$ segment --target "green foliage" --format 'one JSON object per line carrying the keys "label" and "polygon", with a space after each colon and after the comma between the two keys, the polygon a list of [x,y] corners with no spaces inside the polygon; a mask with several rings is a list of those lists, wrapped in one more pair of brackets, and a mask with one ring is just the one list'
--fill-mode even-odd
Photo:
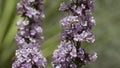
{"label": "green foliage", "polygon": [[[98,24],[94,27],[93,32],[96,36],[96,42],[93,44],[89,44],[83,43],[83,46],[90,52],[94,51],[94,50],[98,52],[98,59],[95,63],[91,63],[84,67],[82,68],[120,68],[120,45],[120,30],[119,32],[120,26],[120,8],[119,10],[120,4],[120,0],[96,0],[95,4],[95,11],[94,15],[97,23]],[[19,1],[17,0],[0,0],[0,68],[11,68],[11,66],[14,56],[15,51],[17,48],[16,41],[15,43],[14,37],[17,31],[16,24],[17,20],[20,19],[17,15],[16,17],[16,3]],[[63,0],[45,0],[45,10],[46,19],[44,19],[43,26],[45,39],[42,44],[41,47],[42,50],[45,57],[47,57],[48,63],[48,64],[47,68],[52,68],[50,62],[51,64],[52,56],[52,52],[56,49],[59,44],[60,31],[61,31],[60,27],[59,26],[59,21],[64,15],[64,13],[63,13],[58,10],[59,6],[59,5]]]}

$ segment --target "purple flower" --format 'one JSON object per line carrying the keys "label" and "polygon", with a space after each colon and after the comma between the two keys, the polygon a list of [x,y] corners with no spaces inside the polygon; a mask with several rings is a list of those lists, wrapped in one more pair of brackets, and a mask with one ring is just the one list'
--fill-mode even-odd
{"label": "purple flower", "polygon": [[73,67],[71,68],[76,68],[76,66],[72,60],[77,56],[76,49],[74,45],[69,41],[70,42],[65,42],[63,40],[57,50],[54,51],[53,56],[54,61],[52,62],[52,66],[55,68],[64,68],[71,67],[69,68]]}
{"label": "purple flower", "polygon": [[79,22],[78,17],[79,16],[69,16],[64,18],[60,21],[60,25],[63,27],[67,28],[71,28],[72,24],[78,23]]}
{"label": "purple flower", "polygon": [[91,61],[93,62],[97,59],[97,55],[96,53],[91,55],[90,54],[86,52],[84,48],[82,48],[81,43],[83,42],[94,43],[95,39],[94,35],[92,33],[92,29],[95,24],[95,20],[93,16],[92,15],[94,8],[94,1],[92,0],[71,0],[71,2],[69,3],[63,2],[60,6],[59,10],[66,12],[67,12],[67,14],[64,18],[60,20],[60,25],[63,29],[62,30],[61,37],[61,41],[60,45],[59,45],[57,50],[54,51],[53,56],[53,60],[52,64],[53,68],[80,68],[87,63]]}
{"label": "purple flower", "polygon": [[84,61],[85,57],[85,53],[84,49],[80,48],[78,50],[78,56],[81,61]]}
{"label": "purple flower", "polygon": [[68,10],[69,8],[68,9],[68,4],[64,2],[60,5],[60,6],[59,10],[64,11]]}
{"label": "purple flower", "polygon": [[[21,15],[22,18],[23,16],[23,20],[18,21],[17,23],[18,31],[15,38],[17,42],[18,46],[19,49],[16,50],[15,57],[16,57],[15,60],[12,65],[12,68],[37,68],[35,67],[40,68],[45,68],[46,66],[46,60],[42,54],[41,50],[39,49],[40,47],[39,45],[41,40],[45,39],[44,38],[42,34],[43,31],[41,27],[42,19],[44,16],[43,12],[43,8],[37,8],[41,6],[43,7],[43,0],[22,0],[22,2],[18,3],[17,6],[18,11],[19,15]],[[39,4],[36,4],[37,3]],[[35,6],[37,7],[34,7]]]}
{"label": "purple flower", "polygon": [[90,60],[93,62],[95,62],[97,58],[98,57],[96,52],[95,52],[91,55],[90,56]]}
{"label": "purple flower", "polygon": [[26,6],[26,10],[27,10],[25,15],[29,17],[30,18],[34,17],[32,18],[38,18],[40,14],[39,11],[36,10],[30,7]]}
{"label": "purple flower", "polygon": [[85,41],[90,42],[88,43],[92,43],[96,40],[95,39],[91,32],[88,32],[84,31],[80,34],[75,34],[74,37],[74,41],[84,42]]}
{"label": "purple flower", "polygon": [[[46,63],[46,60],[43,56],[41,52],[37,46],[39,45],[33,44],[29,43],[31,44],[24,44],[24,47],[20,49],[16,50],[16,56],[15,54],[16,58],[16,59],[14,63],[13,64],[12,68],[18,68],[20,67],[23,68],[21,67],[25,68],[29,68],[29,67],[32,68],[33,65],[37,67],[45,67]],[[29,65],[30,66],[28,66],[28,65]]]}

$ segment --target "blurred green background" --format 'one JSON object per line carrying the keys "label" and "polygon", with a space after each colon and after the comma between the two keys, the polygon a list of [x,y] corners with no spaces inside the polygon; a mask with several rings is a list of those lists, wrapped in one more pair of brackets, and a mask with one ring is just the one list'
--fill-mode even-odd
{"label": "blurred green background", "polygon": [[[93,44],[89,44],[83,43],[84,47],[90,52],[96,51],[98,54],[98,58],[96,62],[95,63],[91,63],[83,67],[84,68],[120,68],[120,0],[96,0],[95,3],[95,12],[94,14],[97,24],[94,28],[93,31],[96,37],[96,42]],[[20,17],[16,16],[16,3],[20,0],[0,0],[0,68],[11,68],[12,62],[13,56],[14,58],[15,51],[17,48],[17,46],[14,37],[16,33],[17,29],[16,27],[16,23],[19,18]],[[59,26],[59,21],[64,15],[64,13],[59,11],[58,9],[61,2],[65,0],[44,0],[45,4],[45,9],[44,9],[46,17],[44,20],[43,26],[45,39],[41,46],[41,48],[45,57],[46,57],[48,61],[48,65],[47,68],[52,68],[50,63],[51,63],[52,58],[51,60],[52,53],[57,47],[60,41],[59,40],[61,28]]]}

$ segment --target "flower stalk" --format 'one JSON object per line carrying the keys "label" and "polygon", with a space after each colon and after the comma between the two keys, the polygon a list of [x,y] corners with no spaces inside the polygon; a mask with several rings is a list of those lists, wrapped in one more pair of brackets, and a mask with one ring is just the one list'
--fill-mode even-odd
{"label": "flower stalk", "polygon": [[94,35],[92,33],[92,29],[95,24],[95,20],[92,14],[93,14],[94,8],[94,0],[70,0],[70,3],[66,2],[63,2],[60,6],[59,10],[67,13],[67,14],[64,18],[60,20],[60,25],[62,28],[61,41],[60,45],[59,45],[57,50],[54,51],[53,56],[52,67],[55,68],[83,68],[81,67],[91,61],[93,62],[97,59],[97,55],[96,53],[90,54],[86,52],[84,48],[83,49],[81,43],[85,42],[90,43],[94,43],[95,39]]}
{"label": "flower stalk", "polygon": [[43,12],[43,0],[21,0],[17,5],[18,15],[20,15],[23,19],[17,22],[18,31],[15,38],[17,42],[18,48],[20,48],[16,50],[15,57],[16,57],[15,60],[12,65],[12,68],[45,68],[46,66],[46,60],[44,56],[42,54],[41,50],[39,49],[40,47],[39,45],[44,38],[42,34],[43,31],[41,26],[42,22],[42,20],[45,16]]}

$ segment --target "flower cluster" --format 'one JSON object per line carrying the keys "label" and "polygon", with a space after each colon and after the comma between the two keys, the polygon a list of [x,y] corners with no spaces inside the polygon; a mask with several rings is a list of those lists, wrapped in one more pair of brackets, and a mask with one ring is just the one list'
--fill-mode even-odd
{"label": "flower cluster", "polygon": [[73,61],[73,59],[77,56],[76,51],[76,49],[74,45],[69,41],[70,42],[64,43],[66,42],[61,42],[60,46],[59,46],[57,51],[56,49],[53,55],[54,62],[53,60],[52,65],[56,68],[64,68],[68,67],[71,68],[75,68],[76,66]]}
{"label": "flower cluster", "polygon": [[23,19],[18,21],[17,23],[18,31],[15,38],[17,42],[18,46],[19,49],[17,50],[16,51],[15,57],[16,56],[14,63],[12,64],[12,68],[45,68],[46,64],[46,60],[42,54],[41,50],[38,48],[40,48],[39,43],[40,45],[40,40],[41,42],[44,38],[42,34],[42,30],[43,31],[41,27],[42,19],[42,18],[46,17],[45,16],[43,12],[43,0],[22,0],[21,2],[17,4],[18,16],[19,14],[22,18],[23,16]]}
{"label": "flower cluster", "polygon": [[[23,68],[31,68],[38,67],[36,68],[41,67],[45,67],[46,60],[43,56],[41,52],[38,48],[37,46],[39,45],[36,44],[24,44],[24,48],[23,48],[16,50],[16,58],[17,58],[13,64],[13,68],[20,68],[18,67]],[[33,48],[33,46],[34,46],[34,47]]]}
{"label": "flower cluster", "polygon": [[85,49],[82,48],[81,45],[82,42],[93,43],[94,43],[95,39],[94,35],[92,33],[92,28],[95,24],[95,20],[93,16],[92,15],[92,14],[94,10],[94,1],[92,0],[71,0],[71,2],[70,3],[64,2],[61,4],[59,9],[62,11],[67,12],[67,16],[60,20],[60,26],[63,28],[61,36],[61,43],[57,50],[54,51],[53,56],[53,60],[52,64],[53,68],[80,68],[87,63],[91,61],[93,61],[94,62],[97,58],[97,54],[95,53],[92,54],[86,53]]}

